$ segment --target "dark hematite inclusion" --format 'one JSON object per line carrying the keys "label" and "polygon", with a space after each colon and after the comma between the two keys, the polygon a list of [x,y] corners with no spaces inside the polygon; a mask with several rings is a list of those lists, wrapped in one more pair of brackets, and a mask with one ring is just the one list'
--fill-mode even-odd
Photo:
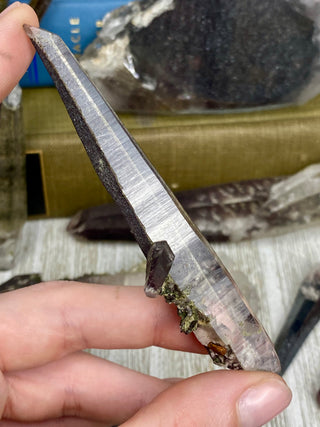
{"label": "dark hematite inclusion", "polygon": [[[319,51],[312,41],[314,30],[313,22],[295,10],[289,2],[277,0],[176,0],[174,10],[168,11],[152,21],[148,27],[140,29],[131,25],[130,30],[130,45],[136,71],[143,80],[150,76],[158,82],[157,90],[160,95],[172,98],[184,93],[207,99],[208,106],[235,107],[271,104],[285,101],[308,80],[312,64]],[[154,2],[148,0],[143,2],[146,7]]]}

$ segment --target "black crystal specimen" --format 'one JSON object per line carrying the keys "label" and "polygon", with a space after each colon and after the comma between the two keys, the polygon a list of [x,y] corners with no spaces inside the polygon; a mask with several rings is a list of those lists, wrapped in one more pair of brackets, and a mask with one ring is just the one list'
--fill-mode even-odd
{"label": "black crystal specimen", "polygon": [[166,241],[161,241],[157,242],[154,242],[151,246],[147,256],[147,265],[146,272],[145,291],[146,295],[150,297],[154,297],[159,294],[164,282],[167,278],[174,259],[174,255]]}
{"label": "black crystal specimen", "polygon": [[[128,96],[126,103],[120,99],[118,104],[124,109],[153,110],[159,109],[172,110],[194,108],[239,108],[291,102],[293,98],[310,78],[313,63],[319,52],[313,38],[315,30],[313,21],[294,7],[292,2],[280,0],[177,0],[167,1],[167,9],[151,19],[157,0],[143,0],[139,2],[138,11],[130,6],[126,6],[111,14],[105,25],[110,27],[110,33],[107,27],[85,53],[83,64],[91,76],[99,81],[98,86],[105,87],[106,93],[113,92],[115,99],[119,88],[119,98]],[[136,87],[128,80],[128,92],[124,90],[125,79],[121,79],[121,88],[116,85],[117,76],[108,76],[107,65],[104,79],[100,71],[95,73],[99,52],[105,55],[102,46],[118,43],[128,37],[129,42],[122,61],[136,79]],[[123,22],[123,29],[116,36],[115,40],[108,39],[114,22]],[[92,72],[87,61],[93,57]],[[119,55],[119,49],[114,49],[115,55]],[[149,23],[143,24],[144,18]]]}
{"label": "black crystal specimen", "polygon": [[275,344],[275,347],[281,363],[282,373],[284,373],[299,350],[307,337],[311,331],[320,320],[320,270],[318,266],[314,271],[309,274],[304,280],[297,294],[289,314]]}
{"label": "black crystal specimen", "polygon": [[31,273],[33,274],[29,274],[19,275],[15,276],[0,285],[0,293],[8,292],[30,286],[41,282],[41,276],[38,274]]}

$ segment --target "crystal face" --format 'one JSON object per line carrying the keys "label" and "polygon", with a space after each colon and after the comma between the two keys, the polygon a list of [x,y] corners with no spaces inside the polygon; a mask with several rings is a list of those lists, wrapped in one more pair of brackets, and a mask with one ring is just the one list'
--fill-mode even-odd
{"label": "crystal face", "polygon": [[[167,249],[161,257],[161,268],[150,268],[152,278],[158,280],[170,265],[169,275],[164,284],[157,282],[151,287],[167,292],[166,300],[170,299],[170,291],[177,292],[177,306],[181,305],[182,326],[186,332],[194,332],[201,343],[208,348],[215,361],[220,362],[229,367],[238,369],[263,370],[278,372],[280,368],[278,359],[271,341],[243,298],[237,286],[217,255],[187,215],[175,197],[94,85],[83,71],[70,51],[58,36],[34,27],[24,26],[52,77],[96,172],[104,185],[121,208],[142,251],[149,261],[150,249],[161,242],[165,242]],[[168,284],[170,289],[164,289]]]}
{"label": "crystal face", "polygon": [[[203,248],[200,257],[204,255],[203,259],[207,269],[211,262],[212,281],[199,276],[195,278],[190,271],[190,280],[186,279],[183,286],[175,287],[171,271],[169,280],[163,285],[161,293],[166,298],[167,302],[176,304],[181,318],[181,331],[187,333],[193,332],[197,338],[207,349],[215,364],[231,369],[264,370],[268,371],[279,372],[280,368],[279,360],[271,342],[264,330],[255,317],[248,309],[245,301],[236,285],[228,274],[223,269],[208,258],[206,262],[204,252],[207,248]],[[185,262],[183,269],[187,267]]]}

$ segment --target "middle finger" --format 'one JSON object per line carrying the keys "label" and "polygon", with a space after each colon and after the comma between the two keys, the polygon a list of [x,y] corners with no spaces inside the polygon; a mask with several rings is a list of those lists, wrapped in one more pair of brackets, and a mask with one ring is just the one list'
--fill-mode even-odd
{"label": "middle finger", "polygon": [[153,345],[161,346],[166,348],[205,353],[205,351],[192,334],[188,336],[180,333],[178,316],[176,312],[176,308],[165,303],[163,298],[146,298],[142,287],[107,286],[76,283],[78,282],[52,282],[37,285],[0,295],[0,370],[5,371],[29,368],[52,361],[72,352],[88,348],[141,348]]}
{"label": "middle finger", "polygon": [[137,372],[83,352],[79,352],[67,356],[59,360],[40,367],[22,371],[17,371],[4,374],[7,382],[8,395],[2,418],[11,420],[29,422],[38,422],[43,420],[64,417],[75,417],[107,422],[111,425],[122,423],[148,403],[161,392],[170,386],[169,382]]}

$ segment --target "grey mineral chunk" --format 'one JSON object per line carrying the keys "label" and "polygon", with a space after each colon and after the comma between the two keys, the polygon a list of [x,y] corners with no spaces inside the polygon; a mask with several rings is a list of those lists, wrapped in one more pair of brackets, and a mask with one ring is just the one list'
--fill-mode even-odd
{"label": "grey mineral chunk", "polygon": [[[106,15],[103,27],[97,38],[86,50],[81,60],[82,65],[113,107],[119,110],[164,111],[244,108],[292,102],[300,97],[302,92],[314,78],[313,67],[319,55],[318,43],[315,38],[315,24],[308,14],[312,8],[293,7],[291,2],[283,0],[231,0],[224,2],[217,0],[144,0],[133,2]],[[317,89],[313,86],[312,97]]]}

